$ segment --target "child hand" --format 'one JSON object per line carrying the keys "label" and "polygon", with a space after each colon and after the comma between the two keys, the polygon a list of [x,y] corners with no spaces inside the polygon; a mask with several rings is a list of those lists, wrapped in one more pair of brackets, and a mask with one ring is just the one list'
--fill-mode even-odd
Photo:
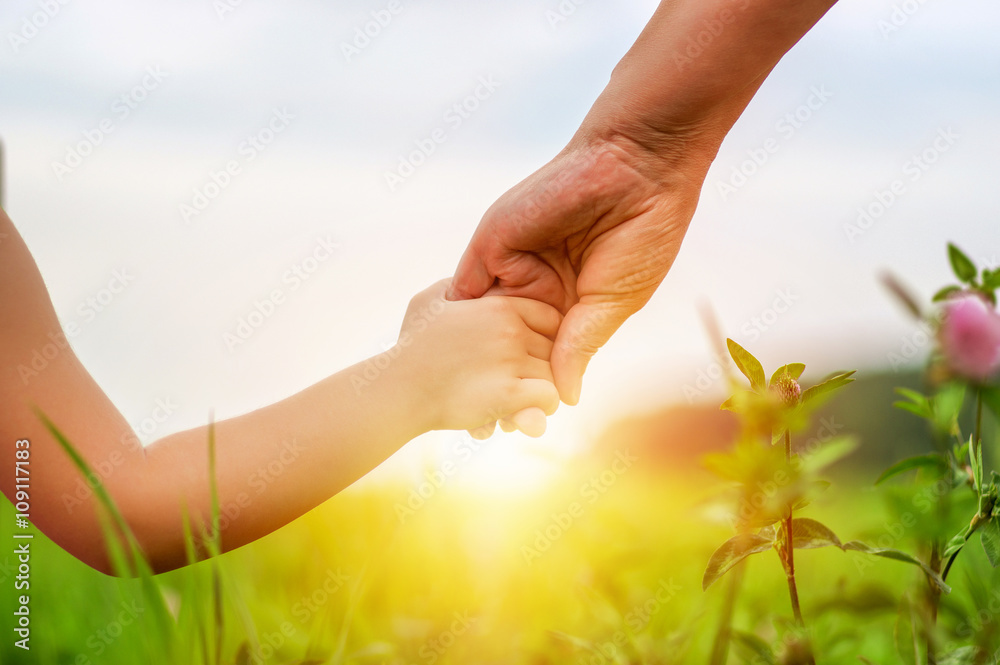
{"label": "child hand", "polygon": [[397,345],[419,393],[424,396],[427,429],[465,429],[489,436],[497,419],[505,431],[519,429],[530,436],[540,436],[545,430],[545,418],[556,411],[560,399],[554,385],[549,360],[561,319],[559,312],[547,304],[529,299],[499,296],[456,302],[445,300],[449,280],[443,280],[414,296],[408,308]]}

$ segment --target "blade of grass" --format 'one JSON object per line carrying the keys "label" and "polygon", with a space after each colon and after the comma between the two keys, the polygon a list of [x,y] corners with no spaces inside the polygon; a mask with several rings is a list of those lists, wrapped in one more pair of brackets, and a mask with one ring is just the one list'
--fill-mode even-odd
{"label": "blade of grass", "polygon": [[[139,544],[127,522],[98,476],[61,430],[39,409],[35,408],[36,415],[80,472],[89,480],[95,496],[105,513],[98,511],[103,529],[106,524],[105,535],[113,567],[124,562],[124,571],[112,569],[118,574],[125,572],[127,577],[138,577],[145,607],[150,607],[154,619],[156,631],[143,630],[142,634],[147,642],[148,656],[160,662],[171,663],[176,625],[173,621],[161,590],[154,579],[152,569],[145,557]],[[122,537],[128,546],[130,557],[126,558],[122,549]],[[121,554],[116,553],[116,547]]]}

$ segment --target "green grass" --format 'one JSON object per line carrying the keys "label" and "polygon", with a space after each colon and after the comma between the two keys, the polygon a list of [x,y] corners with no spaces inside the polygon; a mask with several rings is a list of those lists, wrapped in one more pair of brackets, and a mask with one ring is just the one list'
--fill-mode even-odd
{"label": "green grass", "polygon": [[[673,474],[638,468],[627,471],[591,503],[580,494],[583,482],[604,470],[610,460],[596,459],[565,471],[559,483],[534,496],[491,497],[445,487],[402,525],[394,508],[411,489],[405,485],[349,489],[293,524],[240,550],[160,576],[118,580],[93,571],[43,538],[35,538],[32,560],[32,651],[29,659],[7,639],[0,648],[0,663],[372,663],[398,665],[442,663],[682,663],[707,661],[727,580],[701,591],[701,578],[710,553],[732,533],[726,525],[707,522],[702,500],[712,494],[711,480],[693,469]],[[922,588],[914,567],[884,560],[868,560],[859,554],[826,549],[803,551],[797,558],[800,594],[820,662],[899,662],[893,643],[898,604],[905,591]],[[792,615],[778,558],[767,552],[749,559],[733,626],[772,641],[782,620]],[[802,514],[823,520],[844,539],[863,537],[874,543],[894,518],[883,496],[870,490],[834,489]],[[964,575],[984,566],[978,546],[954,571],[955,601],[948,600],[941,620],[955,627],[970,612],[961,599]],[[534,546],[537,530],[553,524],[552,514],[566,512],[575,500],[583,509],[541,555],[527,563],[521,546]],[[13,523],[13,507],[5,499],[0,514],[3,524]],[[11,617],[13,594],[8,586],[0,612]],[[910,528],[896,545],[916,552]],[[143,612],[118,630],[130,607]],[[664,603],[655,599],[660,587],[674,591]],[[735,648],[729,662],[743,662]],[[608,648],[620,631],[619,647]]]}

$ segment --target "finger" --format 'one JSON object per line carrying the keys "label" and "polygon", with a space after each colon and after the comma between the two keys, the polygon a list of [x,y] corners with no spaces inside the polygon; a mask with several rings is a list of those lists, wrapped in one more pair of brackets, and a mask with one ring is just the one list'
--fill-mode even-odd
{"label": "finger", "polygon": [[537,438],[541,436],[545,433],[547,424],[546,413],[541,409],[537,407],[529,407],[511,415],[508,420],[518,430],[530,437]]}
{"label": "finger", "polygon": [[554,344],[552,340],[545,336],[532,331],[526,341],[526,350],[528,355],[541,360],[546,361],[550,360]]}
{"label": "finger", "polygon": [[486,266],[478,252],[470,242],[457,267],[456,271],[445,296],[448,301],[455,301],[473,299],[481,297],[494,284],[494,277]]}
{"label": "finger", "polygon": [[518,429],[517,425],[513,419],[513,415],[509,418],[504,418],[499,421],[499,425],[502,431],[506,433],[510,433],[515,431]]}
{"label": "finger", "polygon": [[552,352],[551,365],[556,386],[562,399],[566,404],[574,405],[579,402],[583,375],[591,358],[603,345],[625,320],[629,316],[621,307],[613,303],[589,303],[582,300],[569,310],[561,326]]}
{"label": "finger", "polygon": [[419,308],[423,308],[435,300],[443,300],[451,282],[451,278],[446,278],[438,281],[416,294],[411,300],[411,309],[414,304]]}
{"label": "finger", "polygon": [[507,413],[515,413],[530,407],[536,407],[540,409],[547,415],[551,415],[555,413],[559,405],[559,394],[552,382],[548,380],[536,378],[524,378],[519,381],[518,387],[505,409]]}
{"label": "finger", "polygon": [[540,379],[548,381],[554,384],[554,379],[549,361],[530,356],[526,356],[521,363],[520,376],[521,379]]}
{"label": "finger", "polygon": [[562,316],[557,309],[543,302],[529,298],[509,297],[509,300],[526,325],[532,330],[551,339],[555,339],[562,323]]}
{"label": "finger", "polygon": [[429,300],[440,298],[443,298],[449,287],[452,281],[452,278],[443,278],[434,283],[422,291],[421,291],[419,295],[425,297]]}
{"label": "finger", "polygon": [[485,440],[490,438],[495,431],[496,423],[495,421],[468,431],[471,437],[478,440]]}

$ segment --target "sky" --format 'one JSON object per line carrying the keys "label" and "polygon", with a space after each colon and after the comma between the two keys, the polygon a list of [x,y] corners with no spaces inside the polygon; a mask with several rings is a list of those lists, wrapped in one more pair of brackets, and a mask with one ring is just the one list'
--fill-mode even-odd
{"label": "sky", "polygon": [[[0,133],[5,149],[5,207],[37,260],[61,320],[76,330],[70,341],[87,368],[147,442],[169,433],[245,412],[280,399],[393,344],[409,297],[452,271],[483,212],[507,189],[542,165],[564,146],[653,11],[657,2],[384,0],[344,3],[248,0],[110,0],[100,3],[6,0],[0,10]],[[1000,265],[996,155],[1000,153],[1000,6],[989,0],[842,0],[779,64],[725,141],[705,183],[699,208],[675,266],[649,305],[627,322],[590,365],[580,406],[560,409],[542,440],[499,434],[475,461],[480,474],[508,483],[542,475],[621,415],[691,398],[719,401],[723,392],[697,308],[709,303],[724,330],[772,366],[802,360],[817,377],[842,368],[886,369],[924,337],[879,284],[879,273],[890,269],[925,299],[949,279],[944,243],[954,241],[982,265]],[[462,437],[443,432],[409,445],[396,463],[445,456]],[[275,288],[286,297],[240,345],[227,339]],[[444,137],[406,178],[386,179],[437,130]],[[148,420],[161,404],[172,405],[164,423]],[[471,96],[463,115],[453,109]]]}

